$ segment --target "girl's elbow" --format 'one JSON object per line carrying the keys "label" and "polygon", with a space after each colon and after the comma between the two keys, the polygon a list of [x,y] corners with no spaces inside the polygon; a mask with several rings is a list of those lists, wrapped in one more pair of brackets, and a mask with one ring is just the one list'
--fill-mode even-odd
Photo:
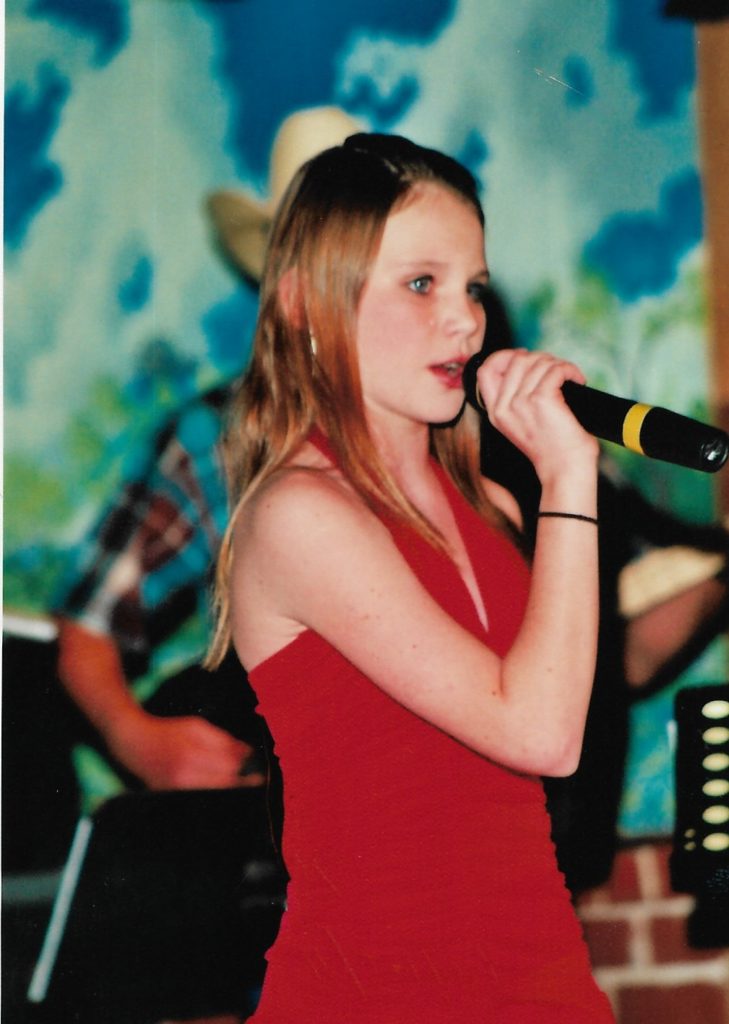
{"label": "girl's elbow", "polygon": [[569,759],[565,759],[547,766],[547,770],[542,771],[540,774],[547,777],[562,778],[566,778],[572,776],[576,771],[579,764],[579,757],[568,760]]}
{"label": "girl's elbow", "polygon": [[554,723],[551,728],[542,723],[541,729],[534,730],[521,748],[520,765],[516,765],[517,769],[533,775],[552,777],[566,777],[572,775],[577,769],[581,755],[582,741],[582,730],[578,734],[574,729],[565,728],[563,723]]}
{"label": "girl's elbow", "polygon": [[539,775],[562,778],[572,776],[577,770],[581,756],[582,742],[582,735],[578,737],[568,737],[562,742],[554,744],[551,749],[544,751],[544,763]]}

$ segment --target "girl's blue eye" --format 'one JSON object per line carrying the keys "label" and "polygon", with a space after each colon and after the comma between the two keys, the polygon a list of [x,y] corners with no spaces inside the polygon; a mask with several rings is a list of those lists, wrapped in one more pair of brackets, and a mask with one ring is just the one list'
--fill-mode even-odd
{"label": "girl's blue eye", "polygon": [[471,298],[482,305],[485,303],[487,295],[487,285],[480,282],[475,282],[469,286],[468,291]]}
{"label": "girl's blue eye", "polygon": [[409,282],[409,288],[419,294],[425,294],[428,292],[432,282],[432,277],[425,275],[416,278]]}

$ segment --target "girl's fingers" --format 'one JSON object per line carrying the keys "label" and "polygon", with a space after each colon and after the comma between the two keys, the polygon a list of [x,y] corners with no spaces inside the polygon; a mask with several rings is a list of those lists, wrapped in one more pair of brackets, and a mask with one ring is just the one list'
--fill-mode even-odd
{"label": "girl's fingers", "polygon": [[482,397],[487,408],[495,412],[509,407],[515,399],[532,395],[538,392],[556,392],[566,380],[573,380],[579,383],[585,383],[585,377],[576,365],[543,352],[533,353],[523,349],[496,352],[484,362],[478,381]]}

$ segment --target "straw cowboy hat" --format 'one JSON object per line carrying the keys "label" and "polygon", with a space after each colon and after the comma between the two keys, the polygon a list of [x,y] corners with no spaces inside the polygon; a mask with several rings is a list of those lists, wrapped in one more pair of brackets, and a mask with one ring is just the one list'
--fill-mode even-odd
{"label": "straw cowboy hat", "polygon": [[279,127],[271,151],[269,170],[269,199],[262,201],[241,191],[224,189],[210,194],[207,199],[207,208],[224,251],[244,273],[259,281],[262,272],[269,230],[277,206],[293,175],[304,162],[323,150],[339,144],[348,136],[363,130],[362,125],[336,106],[324,106],[299,110],[288,116]]}
{"label": "straw cowboy hat", "polygon": [[627,565],[620,573],[618,587],[619,610],[626,619],[637,617],[655,606],[676,596],[692,587],[711,579],[726,567],[726,558],[723,554],[706,552],[683,546],[672,546],[650,550]]}

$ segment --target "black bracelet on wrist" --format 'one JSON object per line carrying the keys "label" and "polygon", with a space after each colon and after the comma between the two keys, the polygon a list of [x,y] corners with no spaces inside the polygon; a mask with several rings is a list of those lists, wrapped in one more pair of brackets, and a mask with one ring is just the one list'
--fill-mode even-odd
{"label": "black bracelet on wrist", "polygon": [[598,518],[576,513],[553,511],[539,511],[536,518],[540,518],[544,517],[573,519],[591,523],[598,526]]}

